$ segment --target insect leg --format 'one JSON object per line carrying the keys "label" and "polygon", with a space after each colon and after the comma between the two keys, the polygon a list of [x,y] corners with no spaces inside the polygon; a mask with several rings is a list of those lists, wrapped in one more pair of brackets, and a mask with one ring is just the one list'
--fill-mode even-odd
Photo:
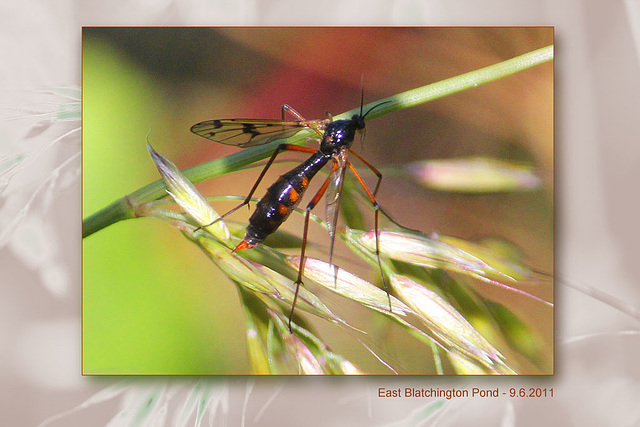
{"label": "insect leg", "polygon": [[[368,162],[356,152],[349,150],[349,154],[350,154],[356,157],[376,175],[378,179],[374,190],[372,194],[375,198],[379,189],[382,179],[382,175],[380,171]],[[399,227],[422,235],[422,232],[418,230],[405,226],[399,223],[392,217],[378,204],[378,208],[383,215],[393,223]],[[362,186],[364,186],[362,180],[359,180]],[[353,170],[353,167],[350,168]]]}
{"label": "insect leg", "polygon": [[288,112],[299,120],[301,121],[305,121],[306,120],[303,116],[290,106],[287,104],[282,104],[282,112],[281,110],[282,115],[282,119],[284,122],[285,118],[285,113]]}
{"label": "insect leg", "polygon": [[258,186],[277,156],[279,154],[283,151],[295,151],[309,153],[314,153],[317,151],[311,148],[288,144],[280,144],[273,153],[260,174],[254,185],[247,196],[244,201],[224,214],[209,224],[200,226],[195,229],[195,232],[202,228],[207,227],[219,221],[238,210],[243,206],[248,205]]}
{"label": "insect leg", "polygon": [[[378,178],[373,194],[374,198],[376,196],[380,185],[381,184],[382,176],[381,172],[362,157],[357,153],[355,151],[349,150],[349,154],[353,155],[357,158],[374,173],[377,177]],[[364,185],[361,180],[360,182],[363,186]]]}
{"label": "insect leg", "polygon": [[[291,326],[292,318],[299,291],[299,288],[302,283],[302,278],[304,271],[306,247],[308,235],[308,230],[311,210],[314,208],[325,193],[332,177],[331,172],[316,194],[307,206],[306,211],[304,226],[303,236],[300,259],[298,274],[295,283],[296,287],[289,317],[288,327],[291,333]],[[332,169],[333,173],[337,169],[338,165],[336,162]]]}
{"label": "insect leg", "polygon": [[[374,208],[375,214],[374,218],[376,255],[377,260],[384,287],[387,294],[389,306],[389,310],[392,311],[389,289],[382,267],[380,256],[380,247],[379,240],[380,242],[379,217],[380,207],[375,198],[375,193],[371,193],[367,186],[351,163],[347,161],[347,166],[353,173],[369,198]],[[360,157],[355,156],[359,158],[375,172],[377,170],[371,166]],[[381,173],[378,177],[378,185],[376,185],[376,192],[382,176]]]}
{"label": "insect leg", "polygon": [[[306,121],[306,120],[303,116],[290,106],[287,104],[282,104],[282,119],[284,122],[285,118],[285,113],[287,112],[295,117],[299,120],[302,121]],[[322,138],[323,134],[321,130],[315,127],[310,126],[311,130],[312,129]]]}

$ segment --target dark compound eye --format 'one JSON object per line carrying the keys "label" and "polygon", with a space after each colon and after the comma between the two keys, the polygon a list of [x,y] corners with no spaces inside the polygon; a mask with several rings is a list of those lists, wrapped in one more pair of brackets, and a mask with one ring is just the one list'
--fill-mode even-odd
{"label": "dark compound eye", "polygon": [[365,128],[365,123],[363,117],[359,115],[354,115],[353,117],[352,115],[352,120],[355,124],[358,130],[359,129],[360,130]]}

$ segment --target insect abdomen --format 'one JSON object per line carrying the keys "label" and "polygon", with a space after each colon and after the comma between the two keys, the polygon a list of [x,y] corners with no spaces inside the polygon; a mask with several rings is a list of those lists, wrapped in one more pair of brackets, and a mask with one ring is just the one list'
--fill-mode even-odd
{"label": "insect abdomen", "polygon": [[326,163],[331,158],[316,154],[296,168],[279,177],[277,181],[269,187],[265,195],[257,204],[256,208],[249,221],[244,240],[250,247],[262,242],[269,235],[276,231],[281,224],[287,219],[293,210],[299,203],[311,179]]}

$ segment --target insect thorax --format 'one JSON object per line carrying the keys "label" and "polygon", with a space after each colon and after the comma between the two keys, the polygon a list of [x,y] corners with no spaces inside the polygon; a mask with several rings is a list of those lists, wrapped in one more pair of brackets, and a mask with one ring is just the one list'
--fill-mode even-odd
{"label": "insect thorax", "polygon": [[320,144],[320,151],[325,154],[336,154],[344,148],[350,148],[354,139],[356,130],[358,130],[358,126],[357,122],[353,120],[337,120],[327,125],[325,132]]}

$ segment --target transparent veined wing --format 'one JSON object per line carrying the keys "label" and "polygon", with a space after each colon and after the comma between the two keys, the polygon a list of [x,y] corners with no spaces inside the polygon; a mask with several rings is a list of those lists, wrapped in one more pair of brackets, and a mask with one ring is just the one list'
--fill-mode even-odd
{"label": "transparent veined wing", "polygon": [[327,228],[330,238],[330,265],[332,262],[333,251],[335,240],[335,235],[339,212],[340,197],[346,171],[347,159],[348,150],[344,149],[333,158],[337,163],[337,167],[332,171],[330,176],[326,194],[326,220]]}
{"label": "transparent veined wing", "polygon": [[228,145],[232,145],[242,147],[249,147],[264,144],[279,139],[285,138],[293,135],[304,128],[309,128],[321,133],[325,126],[325,121],[321,120],[289,121],[285,121],[266,119],[216,119],[197,123],[191,127],[191,131],[197,135],[212,141]]}

